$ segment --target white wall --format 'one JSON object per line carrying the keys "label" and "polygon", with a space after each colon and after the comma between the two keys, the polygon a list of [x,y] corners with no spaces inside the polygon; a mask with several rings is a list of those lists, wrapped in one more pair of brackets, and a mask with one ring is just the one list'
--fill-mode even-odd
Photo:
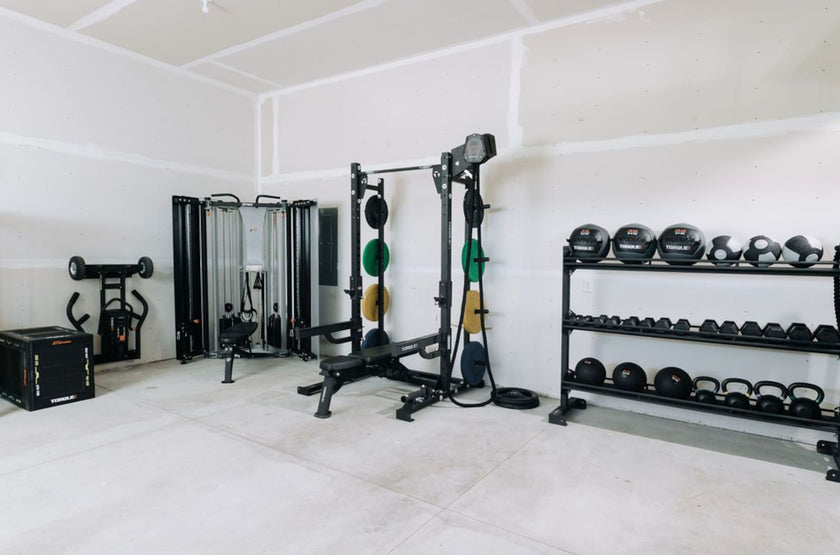
{"label": "white wall", "polygon": [[50,325],[70,326],[64,308],[74,290],[83,294],[76,307],[77,317],[87,311],[92,317],[85,329],[95,333],[99,309],[99,280],[71,281],[66,268],[71,255],[82,255],[89,264],[136,263],[140,255],[152,257],[156,273],[150,280],[130,279],[126,289],[136,288],[149,302],[150,314],[142,329],[142,357],[145,362],[169,358],[175,355],[172,267],[171,196],[177,194],[203,196],[215,192],[236,192],[250,198],[254,190],[255,106],[253,97],[203,82],[156,63],[144,62],[73,40],[56,28],[22,18],[0,19],[0,67],[4,68],[0,97],[0,265],[0,329]]}
{"label": "white wall", "polygon": [[[561,250],[572,228],[591,221],[612,230],[636,220],[659,230],[675,222],[690,221],[712,236],[728,232],[744,240],[765,233],[782,241],[796,233],[816,234],[827,247],[827,258],[840,240],[835,213],[840,197],[836,184],[840,173],[840,75],[837,71],[840,12],[832,1],[797,2],[668,0],[621,13],[594,12],[591,18],[562,19],[519,33],[389,67],[310,87],[301,86],[262,97],[261,191],[318,197],[322,205],[340,206],[340,230],[348,230],[348,163],[400,165],[403,161],[434,160],[472,131],[493,132],[501,154],[483,168],[485,200],[494,206],[485,219],[485,245],[491,260],[486,276],[491,352],[498,381],[558,396],[560,389]],[[734,278],[591,274],[574,276],[574,311],[679,318],[833,323],[830,283],[823,279]],[[396,340],[436,330],[437,199],[429,176],[397,176],[387,180],[392,216],[387,227],[393,266],[388,275],[393,305],[387,328]],[[652,377],[661,366],[679,365],[693,374],[814,381],[827,387],[831,404],[840,396],[837,361],[830,357],[577,333],[573,335],[572,362],[594,354],[610,367],[626,359],[641,363]],[[803,431],[599,397],[597,403],[784,437],[806,437]],[[346,277],[349,273],[349,239],[345,231],[339,243],[340,286],[324,292],[322,322],[347,317]],[[463,230],[458,222],[453,227],[458,256]],[[593,293],[582,294],[583,279],[593,281]],[[363,244],[374,232],[363,230]]]}

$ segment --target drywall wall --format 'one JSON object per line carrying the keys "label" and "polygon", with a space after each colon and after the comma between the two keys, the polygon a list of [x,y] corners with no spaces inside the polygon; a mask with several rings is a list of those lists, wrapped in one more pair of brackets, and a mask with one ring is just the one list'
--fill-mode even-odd
{"label": "drywall wall", "polygon": [[[684,220],[703,228],[708,238],[725,232],[743,239],[765,233],[782,241],[796,233],[814,234],[825,242],[828,258],[840,237],[832,211],[840,196],[833,187],[840,173],[840,76],[837,72],[840,12],[832,2],[787,3],[668,0],[649,3],[630,2],[585,14],[577,13],[525,30],[407,62],[265,95],[277,133],[262,133],[278,163],[261,165],[260,190],[292,197],[303,192],[340,209],[340,230],[349,230],[349,162],[358,161],[367,167],[433,160],[474,131],[496,133],[500,154],[483,168],[484,199],[493,206],[485,219],[484,240],[491,261],[486,274],[491,354],[498,381],[557,396],[560,390],[561,251],[572,228],[591,221],[612,230],[636,220],[658,230]],[[574,311],[651,316],[818,323],[834,323],[830,283],[811,279],[721,279],[666,276],[618,276],[596,273],[574,275]],[[399,175],[386,179],[392,216],[387,227],[393,265],[388,275],[393,307],[386,324],[393,338],[408,338],[436,329],[437,229],[438,205],[429,176]],[[829,357],[575,333],[571,362],[594,354],[611,367],[624,360],[638,361],[652,374],[663,366],[680,365],[693,374],[813,381],[826,385],[831,400],[840,396],[837,361]],[[597,403],[782,437],[808,438],[803,431],[598,397]],[[322,321],[347,318],[346,277],[337,288],[322,288]],[[349,275],[349,238],[340,236],[339,276]],[[456,266],[463,234],[459,223],[453,226]],[[374,235],[365,228],[363,242]]]}
{"label": "drywall wall", "polygon": [[254,190],[255,98],[194,79],[151,63],[105,51],[68,38],[45,23],[0,17],[0,65],[5,71],[0,94],[0,190],[3,200],[0,210],[0,329],[69,324],[64,309],[73,291],[81,292],[75,315],[92,314],[86,330],[95,332],[99,309],[99,280],[72,281],[66,272],[69,256],[82,255],[88,263],[136,263],[141,255],[153,258],[156,273],[150,280],[130,279],[128,290],[135,288],[149,301],[150,314],[142,329],[142,360],[151,361],[175,356],[172,272],[171,195],[200,195],[229,191],[250,197]]}

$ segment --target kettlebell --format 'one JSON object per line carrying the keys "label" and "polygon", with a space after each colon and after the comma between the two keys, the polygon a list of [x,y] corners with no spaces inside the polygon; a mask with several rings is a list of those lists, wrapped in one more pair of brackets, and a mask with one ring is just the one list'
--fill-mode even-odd
{"label": "kettlebell", "polygon": [[[721,383],[722,391],[725,395],[724,404],[730,408],[745,409],[750,409],[750,404],[749,397],[753,391],[753,385],[748,381],[741,378],[727,378]],[[737,383],[746,386],[746,393],[728,391],[728,385],[732,383]]]}
{"label": "kettlebell", "polygon": [[[755,383],[754,392],[757,398],[756,405],[756,409],[761,412],[773,414],[783,414],[785,410],[784,400],[788,394],[788,389],[782,384],[774,381],[765,380]],[[761,388],[771,387],[779,390],[779,396],[770,395],[761,393]]]}
{"label": "kettlebell", "polygon": [[[825,394],[822,388],[813,384],[802,382],[797,382],[788,385],[788,395],[791,400],[788,410],[791,415],[799,418],[816,419],[821,419],[821,412],[820,403],[824,400]],[[796,389],[810,389],[816,393],[816,399],[804,398],[798,398],[793,391]]]}
{"label": "kettlebell", "polygon": [[[717,398],[716,394],[720,391],[720,382],[715,378],[707,376],[699,376],[694,379],[693,383],[693,387],[695,391],[695,400],[698,402],[710,404],[717,404]],[[713,390],[707,389],[699,389],[697,384],[701,382],[708,382],[712,384],[714,388]]]}
{"label": "kettlebell", "polygon": [[681,399],[689,399],[692,389],[692,382],[690,376],[683,370],[677,367],[667,367],[662,369],[656,374],[654,382],[655,389],[658,394],[663,396]]}

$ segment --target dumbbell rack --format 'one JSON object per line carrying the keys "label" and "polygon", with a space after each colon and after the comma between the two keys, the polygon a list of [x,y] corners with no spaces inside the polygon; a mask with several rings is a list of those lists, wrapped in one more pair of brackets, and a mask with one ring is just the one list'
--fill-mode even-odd
{"label": "dumbbell rack", "polygon": [[[571,392],[575,390],[706,412],[710,412],[748,419],[806,428],[833,433],[840,437],[840,409],[834,411],[823,409],[821,419],[809,419],[792,416],[786,413],[779,415],[764,413],[751,409],[739,409],[720,404],[701,403],[691,399],[676,399],[658,395],[649,383],[642,393],[617,389],[608,375],[604,385],[593,385],[576,382],[570,378],[569,352],[570,336],[573,331],[582,331],[684,341],[835,355],[840,357],[840,344],[833,344],[761,337],[728,336],[691,330],[679,331],[637,326],[617,325],[608,321],[603,323],[598,318],[584,319],[570,311],[571,277],[576,270],[733,274],[789,276],[833,277],[840,276],[840,271],[833,262],[819,262],[809,268],[798,268],[780,264],[764,268],[753,267],[745,262],[726,267],[718,266],[706,261],[699,261],[693,265],[670,265],[660,259],[647,259],[638,264],[626,264],[615,258],[605,258],[597,262],[581,262],[572,257],[569,247],[565,247],[562,292],[563,317],[561,347],[561,362],[563,370],[560,405],[549,414],[549,423],[567,425],[566,414],[575,409],[586,409],[585,399],[572,397]],[[833,456],[836,466],[840,469],[840,449],[837,442],[818,441],[817,452]],[[832,469],[827,472],[826,479],[840,483],[840,471]]]}

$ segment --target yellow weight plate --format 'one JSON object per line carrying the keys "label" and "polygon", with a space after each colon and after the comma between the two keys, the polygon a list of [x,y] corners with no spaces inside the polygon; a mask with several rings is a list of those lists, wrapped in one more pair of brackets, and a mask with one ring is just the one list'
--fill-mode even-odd
{"label": "yellow weight plate", "polygon": [[[379,293],[378,284],[372,284],[364,291],[361,307],[364,318],[371,321],[378,321],[378,302],[380,297]],[[387,287],[383,287],[384,292],[383,299],[383,315],[388,311],[390,303],[390,296]]]}
{"label": "yellow weight plate", "polygon": [[[471,290],[467,292],[464,311],[463,326],[464,331],[470,334],[476,334],[481,332],[481,315],[475,312],[480,308],[480,296],[478,290]],[[485,313],[485,321],[487,315]]]}

